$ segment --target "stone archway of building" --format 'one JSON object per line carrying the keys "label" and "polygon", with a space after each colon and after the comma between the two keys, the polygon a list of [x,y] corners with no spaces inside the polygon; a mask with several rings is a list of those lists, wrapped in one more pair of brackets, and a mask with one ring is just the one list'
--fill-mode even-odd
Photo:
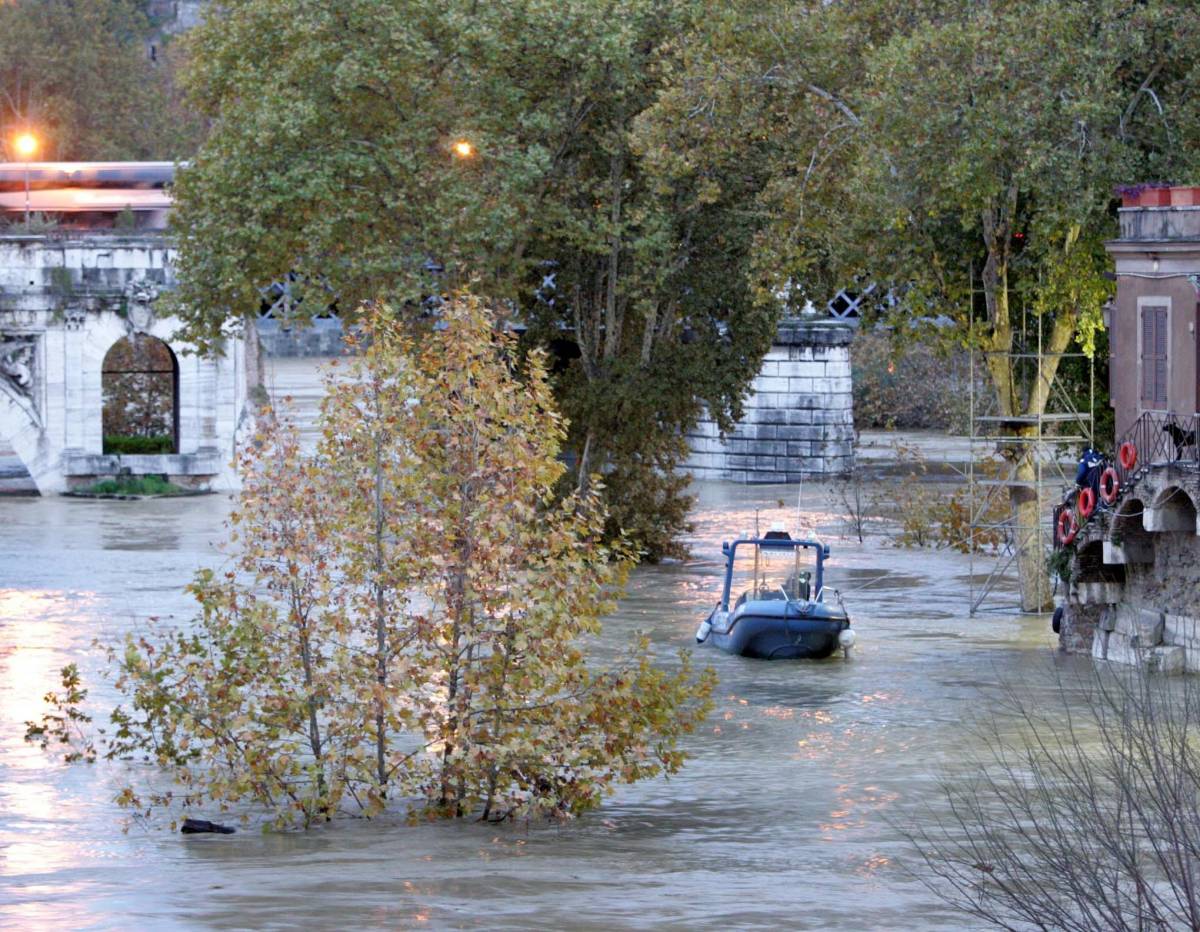
{"label": "stone archway of building", "polygon": [[1178,486],[1173,485],[1164,489],[1155,497],[1153,507],[1147,513],[1146,525],[1149,530],[1160,532],[1183,532],[1195,534],[1197,530],[1197,508],[1190,495],[1186,490]]}
{"label": "stone archway of building", "polygon": [[171,454],[179,452],[179,367],[177,357],[167,343],[155,337],[140,333],[117,340],[105,355],[101,370],[103,452],[107,454]]}

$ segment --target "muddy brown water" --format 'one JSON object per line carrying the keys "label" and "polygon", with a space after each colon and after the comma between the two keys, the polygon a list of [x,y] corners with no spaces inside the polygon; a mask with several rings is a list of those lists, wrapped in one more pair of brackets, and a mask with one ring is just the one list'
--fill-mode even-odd
{"label": "muddy brown water", "polygon": [[946,815],[938,787],[947,767],[962,762],[975,740],[964,726],[1001,681],[1053,693],[1051,638],[1046,617],[966,616],[967,558],[842,540],[818,490],[807,490],[803,521],[832,544],[829,584],[842,587],[860,639],[852,661],[766,663],[731,657],[693,643],[693,632],[720,590],[719,542],[760,519],[795,521],[796,490],[701,484],[690,562],[639,569],[595,651],[612,656],[644,629],[664,665],[683,646],[720,675],[716,709],[704,729],[686,742],[692,758],[679,775],[622,788],[598,811],[567,825],[404,824],[400,817],[340,823],[307,833],[182,837],[159,823],[126,825],[112,799],[126,764],[64,765],[22,740],[24,720],[37,716],[64,663],[78,662],[92,688],[91,708],[99,714],[114,701],[92,643],[139,627],[149,615],[190,616],[182,586],[197,566],[217,563],[227,497],[129,502],[0,499],[0,875],[0,927],[81,929],[678,928],[952,929],[970,925],[941,906],[919,880],[920,863],[901,827]]}

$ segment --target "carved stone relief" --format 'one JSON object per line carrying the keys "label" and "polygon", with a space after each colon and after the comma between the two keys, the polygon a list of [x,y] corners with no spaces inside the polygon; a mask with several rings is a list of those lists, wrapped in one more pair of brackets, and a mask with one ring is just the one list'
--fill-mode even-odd
{"label": "carved stone relief", "polygon": [[0,381],[8,388],[15,399],[35,423],[41,424],[39,412],[37,377],[38,356],[37,349],[38,337],[26,334],[0,333]]}
{"label": "carved stone relief", "polygon": [[129,282],[125,290],[126,304],[126,325],[131,335],[135,333],[147,333],[156,321],[153,306],[159,295],[159,288],[155,283],[144,279],[137,279]]}
{"label": "carved stone relief", "polygon": [[66,308],[63,313],[65,327],[69,330],[81,330],[86,322],[87,314],[87,307],[77,306]]}
{"label": "carved stone relief", "polygon": [[0,374],[10,386],[26,397],[32,399],[34,383],[34,374],[36,338],[12,335],[2,335],[0,339]]}

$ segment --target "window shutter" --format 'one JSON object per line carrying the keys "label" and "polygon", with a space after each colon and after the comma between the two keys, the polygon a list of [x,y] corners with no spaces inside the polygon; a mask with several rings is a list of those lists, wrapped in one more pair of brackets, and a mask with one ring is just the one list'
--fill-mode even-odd
{"label": "window shutter", "polygon": [[1142,308],[1141,371],[1141,399],[1144,406],[1154,409],[1165,409],[1168,405],[1168,375],[1169,371],[1168,308],[1161,306],[1146,306]]}
{"label": "window shutter", "polygon": [[1167,312],[1165,308],[1155,308],[1155,327],[1156,331],[1155,340],[1155,405],[1159,408],[1166,408],[1168,404],[1168,387],[1167,383],[1168,369],[1168,349]]}
{"label": "window shutter", "polygon": [[1152,405],[1154,394],[1154,375],[1153,352],[1155,331],[1153,313],[1154,308],[1146,307],[1142,309],[1141,324],[1142,328],[1141,341],[1141,389],[1140,394],[1143,405]]}

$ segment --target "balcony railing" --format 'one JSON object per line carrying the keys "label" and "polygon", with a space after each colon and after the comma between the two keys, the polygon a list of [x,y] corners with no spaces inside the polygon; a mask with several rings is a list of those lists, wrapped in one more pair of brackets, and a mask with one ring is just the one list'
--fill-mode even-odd
{"label": "balcony railing", "polygon": [[1101,476],[1107,467],[1113,468],[1118,480],[1117,497],[1112,503],[1106,503],[1096,489],[1095,509],[1086,518],[1080,517],[1079,502],[1080,488],[1074,488],[1054,511],[1054,542],[1056,547],[1064,545],[1059,517],[1069,508],[1075,518],[1077,533],[1099,515],[1115,511],[1122,499],[1126,498],[1143,478],[1153,470],[1170,467],[1181,468],[1200,472],[1200,414],[1178,415],[1172,413],[1144,412],[1120,438],[1114,456],[1105,458],[1100,470]]}
{"label": "balcony railing", "polygon": [[[1120,439],[1113,464],[1119,478],[1122,494],[1134,485],[1152,468],[1174,465],[1195,469],[1200,468],[1200,449],[1197,445],[1197,428],[1200,424],[1200,415],[1178,415],[1171,413],[1144,412]],[[1130,443],[1136,458],[1131,466],[1125,467],[1120,452]]]}

